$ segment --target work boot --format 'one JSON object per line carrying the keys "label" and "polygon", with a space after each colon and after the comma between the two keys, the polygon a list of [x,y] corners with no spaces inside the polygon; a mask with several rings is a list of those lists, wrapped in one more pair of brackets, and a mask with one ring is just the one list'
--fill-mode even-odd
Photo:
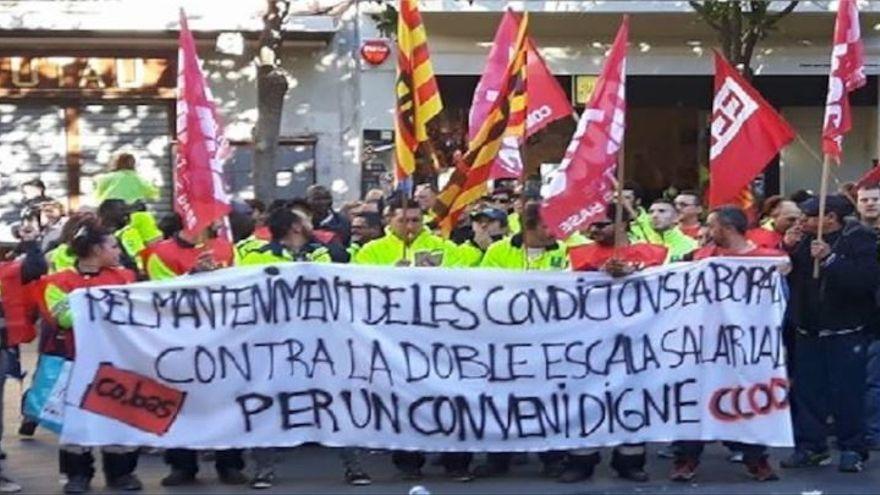
{"label": "work boot", "polygon": [[127,491],[138,491],[143,489],[143,485],[136,475],[132,474],[125,474],[107,481],[107,487],[118,490]]}
{"label": "work boot", "polygon": [[587,455],[569,455],[567,460],[564,465],[564,469],[557,478],[557,481],[561,483],[575,483],[588,480],[593,476],[596,465],[600,462],[601,458],[598,452]]}
{"label": "work boot", "polygon": [[773,469],[766,457],[762,457],[757,461],[745,463],[748,472],[751,477],[757,481],[761,482],[770,481],[775,481],[779,479],[778,474]]}
{"label": "work boot", "polygon": [[678,482],[689,482],[694,479],[699,462],[693,459],[681,458],[674,460],[673,470],[670,475],[670,480]]}
{"label": "work boot", "polygon": [[196,483],[196,478],[195,474],[190,472],[176,469],[173,469],[166,477],[161,480],[161,485],[167,487],[173,487],[178,486],[191,485]]}
{"label": "work boot", "polygon": [[67,482],[64,487],[64,494],[81,494],[90,491],[90,486],[91,478],[83,475],[73,475],[69,477]]}
{"label": "work boot", "polygon": [[816,453],[803,450],[795,450],[788,458],[783,460],[780,464],[782,468],[790,469],[818,467],[830,465],[832,461],[831,456],[826,452],[820,453]]}

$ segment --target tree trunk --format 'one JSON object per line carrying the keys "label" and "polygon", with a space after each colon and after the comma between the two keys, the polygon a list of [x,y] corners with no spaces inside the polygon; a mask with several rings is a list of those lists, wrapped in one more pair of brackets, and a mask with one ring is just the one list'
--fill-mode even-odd
{"label": "tree trunk", "polygon": [[275,200],[276,181],[275,160],[280,130],[284,98],[289,87],[285,72],[279,65],[279,52],[283,41],[282,34],[283,25],[289,11],[290,4],[289,0],[267,0],[267,9],[263,19],[264,24],[259,43],[257,75],[257,103],[258,115],[254,132],[253,179],[255,197],[268,204]]}
{"label": "tree trunk", "polygon": [[280,68],[269,66],[259,66],[258,71],[257,82],[258,104],[258,116],[255,131],[255,143],[253,159],[253,179],[255,196],[267,204],[275,199],[276,170],[274,166],[280,130],[283,104],[285,95],[288,89],[288,83],[285,73]]}

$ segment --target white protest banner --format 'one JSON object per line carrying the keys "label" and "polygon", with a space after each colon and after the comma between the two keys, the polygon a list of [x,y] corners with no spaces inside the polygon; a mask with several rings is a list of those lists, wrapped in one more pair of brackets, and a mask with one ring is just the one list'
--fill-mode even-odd
{"label": "white protest banner", "polygon": [[650,441],[728,440],[779,446],[792,445],[781,327],[784,305],[777,259],[716,259],[652,269],[616,282],[603,274],[374,267],[304,264],[230,269],[163,282],[76,291],[72,296],[77,355],[68,391],[62,442],[70,444],[208,448],[294,446],[304,443],[434,451],[536,451]]}

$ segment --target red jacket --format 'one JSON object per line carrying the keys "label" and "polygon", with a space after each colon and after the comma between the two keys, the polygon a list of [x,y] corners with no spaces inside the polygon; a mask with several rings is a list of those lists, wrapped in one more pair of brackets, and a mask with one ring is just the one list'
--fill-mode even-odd
{"label": "red jacket", "polygon": [[[603,246],[596,243],[571,247],[569,253],[572,270],[580,271],[598,271],[615,253],[615,248],[611,246]],[[617,248],[617,258],[625,262],[639,264],[643,267],[663,265],[667,257],[668,249],[664,246],[646,243],[637,243]]]}
{"label": "red jacket", "polygon": [[725,256],[738,257],[773,257],[788,256],[785,252],[777,249],[758,246],[757,245],[752,249],[748,251],[739,253],[734,253],[725,248],[713,245],[709,245],[698,249],[694,254],[694,260],[699,260],[714,257],[721,257]]}
{"label": "red jacket", "polygon": [[168,279],[169,271],[175,276],[183,275],[191,272],[196,267],[199,255],[206,250],[211,250],[216,264],[220,267],[228,267],[233,265],[234,257],[234,245],[227,240],[219,238],[211,239],[201,246],[197,246],[175,236],[157,243],[150,248],[146,265],[146,269],[148,276],[151,280]]}
{"label": "red jacket", "polygon": [[134,271],[120,267],[104,268],[96,274],[82,273],[73,267],[46,276],[41,280],[42,296],[39,301],[40,309],[45,319],[49,324],[49,331],[41,340],[40,352],[68,357],[72,359],[75,355],[74,341],[72,331],[72,317],[69,304],[69,294],[76,289],[112,285],[122,285],[135,282],[137,277]]}
{"label": "red jacket", "polygon": [[760,227],[751,229],[746,234],[746,238],[754,243],[757,247],[778,249],[782,246],[783,235],[775,231]]}
{"label": "red jacket", "polygon": [[36,337],[35,316],[37,309],[37,302],[32,293],[33,284],[24,284],[22,280],[22,262],[17,260],[12,262],[0,263],[0,295],[7,332],[5,345],[9,347],[33,341]]}

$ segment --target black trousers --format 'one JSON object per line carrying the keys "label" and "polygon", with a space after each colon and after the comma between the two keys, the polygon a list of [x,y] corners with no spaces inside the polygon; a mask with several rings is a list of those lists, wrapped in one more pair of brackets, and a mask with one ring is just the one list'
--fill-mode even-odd
{"label": "black trousers", "polygon": [[[514,454],[506,452],[487,453],[487,463],[493,466],[503,469],[509,469]],[[546,465],[550,465],[561,462],[565,459],[566,452],[562,451],[547,451],[538,453],[538,456],[541,462]]]}
{"label": "black trousers", "polygon": [[[625,473],[636,469],[643,470],[646,464],[645,443],[640,444],[628,444],[624,447],[641,447],[640,453],[627,453],[619,446],[613,448],[610,466],[619,473]],[[601,454],[597,451],[586,455],[573,453],[569,452],[569,463],[586,467],[594,467],[601,462]]]}
{"label": "black trousers", "polygon": [[[70,477],[83,476],[91,479],[95,474],[94,464],[95,459],[91,449],[80,452],[72,452],[61,449],[59,457],[59,461],[63,473]],[[136,469],[139,456],[137,451],[125,453],[115,453],[102,451],[102,461],[105,477],[109,482],[125,475],[132,474]]]}
{"label": "black trousers", "polygon": [[[404,451],[392,451],[392,462],[399,471],[409,472],[421,469],[424,465],[426,460],[424,452]],[[471,462],[474,454],[467,452],[454,452],[441,454],[440,462],[447,471],[453,471],[466,470]]]}
{"label": "black trousers", "polygon": [[[188,449],[170,449],[165,451],[164,460],[173,469],[189,473],[194,475],[199,471],[197,451]],[[219,450],[215,452],[215,467],[218,472],[230,469],[241,470],[244,468],[243,449],[230,449],[228,450]]]}
{"label": "black trousers", "polygon": [[830,433],[827,423],[828,416],[834,416],[834,433],[840,451],[854,451],[865,454],[865,407],[868,340],[863,331],[849,334],[821,337],[815,337],[796,334],[794,357],[794,371],[791,389],[793,400],[793,422],[796,448],[815,453],[825,453],[828,449],[828,437]]}

